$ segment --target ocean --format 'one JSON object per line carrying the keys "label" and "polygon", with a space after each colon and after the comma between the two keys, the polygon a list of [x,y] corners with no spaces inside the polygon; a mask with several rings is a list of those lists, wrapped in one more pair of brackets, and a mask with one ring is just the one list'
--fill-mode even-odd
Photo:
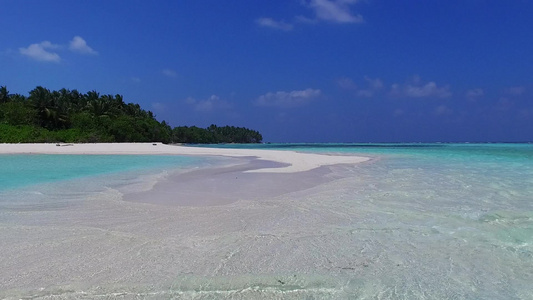
{"label": "ocean", "polygon": [[266,199],[253,200],[241,199],[231,204],[209,207],[171,207],[121,201],[125,190],[148,190],[171,173],[222,165],[231,161],[223,159],[173,156],[138,156],[0,155],[0,284],[0,298],[71,299],[81,298],[152,299],[441,299],[533,299],[533,144],[263,144],[259,145],[210,145],[216,147],[287,150],[331,154],[353,154],[371,157],[372,161],[352,166],[330,166],[329,180],[315,187]]}

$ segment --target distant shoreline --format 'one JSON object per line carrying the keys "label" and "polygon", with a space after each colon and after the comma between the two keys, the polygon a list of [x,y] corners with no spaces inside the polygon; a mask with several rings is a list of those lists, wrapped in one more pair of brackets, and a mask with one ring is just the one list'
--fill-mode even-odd
{"label": "distant shoreline", "polygon": [[241,149],[198,147],[191,147],[180,145],[167,145],[160,143],[105,143],[83,144],[68,144],[44,143],[42,144],[0,144],[0,154],[79,154],[118,155],[183,155],[206,156],[247,157],[256,157],[263,160],[278,162],[285,165],[279,167],[255,169],[246,172],[277,173],[289,173],[307,171],[323,166],[341,164],[355,164],[371,160],[367,157],[347,155],[329,155],[321,154],[301,153],[293,151],[287,151],[256,149]]}

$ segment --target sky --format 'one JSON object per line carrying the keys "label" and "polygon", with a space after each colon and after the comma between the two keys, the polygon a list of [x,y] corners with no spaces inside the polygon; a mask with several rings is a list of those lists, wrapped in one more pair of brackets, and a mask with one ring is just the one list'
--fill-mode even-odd
{"label": "sky", "polygon": [[533,142],[533,0],[498,1],[484,0],[179,0],[140,1],[130,0],[0,0],[0,84],[11,92],[25,95],[38,85],[55,91],[63,88],[123,95],[125,102],[138,103],[172,126],[191,126],[228,125],[251,128],[261,132],[265,142]]}

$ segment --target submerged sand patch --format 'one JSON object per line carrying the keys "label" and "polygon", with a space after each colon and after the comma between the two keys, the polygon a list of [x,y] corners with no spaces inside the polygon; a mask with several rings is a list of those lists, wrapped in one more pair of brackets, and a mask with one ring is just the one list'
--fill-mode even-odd
{"label": "submerged sand patch", "polygon": [[241,158],[241,163],[229,166],[215,167],[206,168],[173,174],[156,183],[151,190],[135,193],[129,193],[125,191],[124,200],[128,201],[167,205],[184,206],[201,206],[224,205],[242,200],[251,201],[256,201],[310,188],[332,180],[326,176],[331,171],[326,166],[307,171],[292,173],[262,173],[253,171],[269,168],[274,169],[283,167],[283,164],[251,158]]}

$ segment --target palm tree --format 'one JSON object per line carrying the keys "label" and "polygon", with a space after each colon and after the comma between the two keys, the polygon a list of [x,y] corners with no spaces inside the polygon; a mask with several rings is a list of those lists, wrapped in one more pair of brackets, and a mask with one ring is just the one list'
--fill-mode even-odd
{"label": "palm tree", "polygon": [[70,92],[64,88],[58,91],[54,91],[51,93],[53,106],[55,111],[55,116],[54,121],[56,129],[59,128],[67,127],[69,120],[69,116],[72,108],[72,104],[70,100]]}
{"label": "palm tree", "polygon": [[86,110],[94,116],[97,117],[111,117],[116,116],[116,111],[112,106],[111,102],[107,101],[104,100],[106,99],[95,99],[97,100],[92,100],[87,103]]}
{"label": "palm tree", "polygon": [[90,91],[85,95],[84,95],[87,102],[94,100],[96,100],[100,98],[99,93],[93,90],[94,91]]}
{"label": "palm tree", "polygon": [[127,115],[136,118],[142,118],[146,117],[146,111],[145,111],[141,108],[139,104],[128,103],[124,108],[125,111]]}
{"label": "palm tree", "polygon": [[123,111],[123,110],[126,105],[123,99],[123,96],[118,94],[115,94],[113,102],[115,107],[120,110]]}
{"label": "palm tree", "polygon": [[34,90],[30,91],[30,96],[28,98],[37,111],[39,115],[41,126],[48,128],[54,128],[55,124],[58,117],[53,97],[50,90],[46,89],[41,86],[37,86]]}
{"label": "palm tree", "polygon": [[23,95],[19,94],[13,94],[9,96],[9,100],[13,102],[20,102],[28,104],[26,100],[28,99]]}
{"label": "palm tree", "polygon": [[6,87],[7,86],[0,86],[0,103],[4,103],[8,102],[10,97],[9,96],[9,92]]}

